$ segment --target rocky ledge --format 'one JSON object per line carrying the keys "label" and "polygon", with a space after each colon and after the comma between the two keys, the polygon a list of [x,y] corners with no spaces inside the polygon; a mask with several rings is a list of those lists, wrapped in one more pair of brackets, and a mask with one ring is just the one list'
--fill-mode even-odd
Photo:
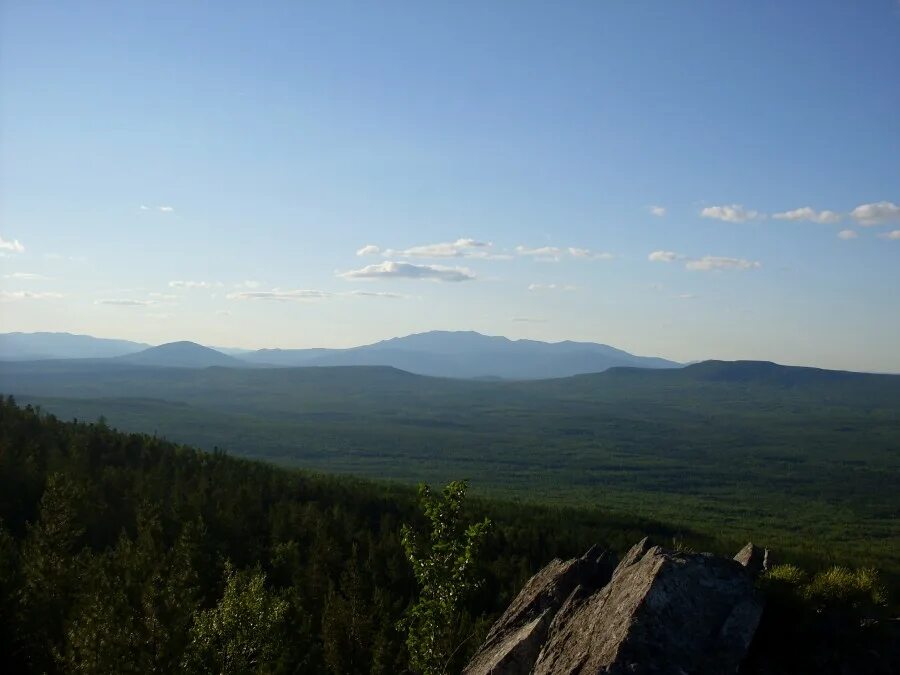
{"label": "rocky ledge", "polygon": [[748,544],[733,560],[708,554],[667,550],[643,540],[632,548],[616,566],[611,555],[594,547],[580,558],[567,561],[554,560],[531,579],[491,629],[485,641],[464,670],[465,675],[659,674],[724,675],[737,672],[750,644],[762,614],[763,603],[752,578],[768,564],[767,552]]}

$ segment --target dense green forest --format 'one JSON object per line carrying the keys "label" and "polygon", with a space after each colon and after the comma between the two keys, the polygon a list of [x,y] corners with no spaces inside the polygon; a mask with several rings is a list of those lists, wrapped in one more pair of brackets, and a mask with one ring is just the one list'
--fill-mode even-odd
{"label": "dense green forest", "polygon": [[[2,574],[2,652],[12,672],[174,672],[185,658],[194,613],[215,607],[225,588],[228,568],[250,576],[258,569],[285,602],[281,626],[279,672],[404,673],[407,656],[397,623],[414,594],[414,577],[401,547],[401,524],[418,522],[414,491],[406,488],[307,474],[180,446],[147,435],[118,433],[103,423],[66,423],[4,401],[0,409],[0,570]],[[511,504],[473,502],[472,518],[489,511],[496,525],[484,550],[480,573],[485,582],[472,599],[467,619],[476,630],[470,646],[534,571],[556,556],[572,557],[598,541],[622,551],[648,531],[666,539],[674,533],[647,520],[610,518],[591,511],[521,508]]]}
{"label": "dense green forest", "polygon": [[[66,422],[6,399],[0,405],[0,648],[7,672],[161,672],[408,673],[408,656],[399,623],[416,594],[415,577],[402,547],[402,525],[423,526],[412,489],[348,478],[319,476],[178,445],[144,434],[122,434],[105,423]],[[573,557],[597,542],[620,553],[647,533],[660,541],[729,553],[726,543],[635,517],[624,518],[595,510],[528,506],[497,501],[469,500],[464,516],[474,522],[489,513],[494,525],[479,557],[477,575],[484,582],[468,600],[460,621],[470,636],[450,670],[459,669],[488,627],[532,574],[554,557]],[[805,625],[788,596],[775,616],[790,629],[762,627],[763,653],[784,651],[785,634],[794,640]],[[876,577],[867,574],[844,583],[869,606],[884,605]],[[857,634],[861,623],[854,619],[843,641],[857,649],[883,637]],[[805,578],[799,569],[789,568],[768,582],[777,590]],[[792,641],[791,652],[816,655],[820,650],[811,640],[804,650]]]}
{"label": "dense green forest", "polygon": [[732,549],[751,539],[795,557],[839,562],[850,558],[900,576],[900,401],[900,377],[797,368],[754,362],[707,362],[675,370],[617,369],[598,374],[531,382],[483,382],[424,377],[380,367],[257,369],[212,368],[202,369],[153,368],[72,361],[3,364],[0,389],[65,418],[94,420],[102,415],[120,429],[157,434],[207,450],[224,447],[229,453],[318,471],[413,483],[424,480],[437,485],[468,476],[474,494],[576,506],[598,506],[608,512],[636,515],[728,540]]}

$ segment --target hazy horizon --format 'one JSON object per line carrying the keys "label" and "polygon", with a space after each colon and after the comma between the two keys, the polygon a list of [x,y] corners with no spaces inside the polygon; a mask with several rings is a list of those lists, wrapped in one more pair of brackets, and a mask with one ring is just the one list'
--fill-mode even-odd
{"label": "hazy horizon", "polygon": [[[34,332],[16,331],[1,334],[24,334],[45,333],[115,340],[125,340],[146,345],[150,348],[178,342],[188,342],[228,353],[230,350],[252,352],[265,349],[283,350],[306,349],[349,349],[368,346],[389,340],[436,332],[465,333],[476,333],[484,337],[501,337],[512,341],[523,340],[533,340],[533,338],[516,338],[504,335],[487,334],[469,330],[431,330],[402,335],[393,335],[370,342],[346,345],[339,347],[323,344],[304,347],[263,345],[256,347],[243,347],[225,344],[211,344],[196,340],[180,339],[156,343],[150,341],[138,339],[131,340],[115,336],[104,336],[62,331],[38,331]],[[733,359],[711,356],[683,361],[672,359],[660,354],[645,354],[631,350],[624,346],[601,342],[583,341],[563,339],[564,340],[539,340],[549,344],[572,342],[584,344],[601,344],[624,351],[634,356],[652,358],[664,358],[684,366],[705,361],[764,361],[786,366],[823,368],[810,364],[774,361],[770,359],[747,359],[741,358]],[[900,370],[876,370],[836,369],[862,373],[900,375]]]}
{"label": "hazy horizon", "polygon": [[3,3],[0,11],[0,331],[62,331],[158,344],[182,339],[233,348],[349,347],[428,330],[462,330],[534,340],[601,342],[630,352],[680,361],[746,359],[859,371],[900,372],[900,88],[894,86],[900,55],[900,6],[893,0],[865,3],[803,1],[794,3],[700,4],[689,9],[668,3],[482,5],[219,3],[214,8],[182,3]]}

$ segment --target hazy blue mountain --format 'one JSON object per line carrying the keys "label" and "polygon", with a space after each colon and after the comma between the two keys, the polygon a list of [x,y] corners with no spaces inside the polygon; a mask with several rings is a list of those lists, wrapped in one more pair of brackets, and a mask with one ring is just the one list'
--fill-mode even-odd
{"label": "hazy blue mountain", "polygon": [[601,372],[613,367],[629,366],[647,368],[678,368],[681,364],[659,358],[637,356],[603,344],[566,341],[555,343],[487,336],[471,331],[431,331],[387,340],[355,348],[345,349],[262,350],[239,357],[251,363],[284,366],[330,366],[353,365],[390,366],[418,374],[444,377],[473,378],[537,379],[563,377],[579,374]]}
{"label": "hazy blue mountain", "polygon": [[210,345],[210,349],[211,348],[224,354],[234,356],[238,356],[246,354],[255,352],[257,350],[241,348],[226,347],[222,347],[214,345]]}
{"label": "hazy blue mountain", "polygon": [[87,335],[52,332],[39,332],[31,333],[13,332],[0,335],[0,360],[29,360],[115,357],[138,352],[149,347],[150,345],[126,340],[99,338]]}
{"label": "hazy blue mountain", "polygon": [[119,357],[115,361],[134,365],[195,368],[205,368],[213,366],[236,367],[246,367],[246,363],[232,356],[227,355],[213,349],[188,341],[181,341],[164,344],[135,353]]}
{"label": "hazy blue mountain", "polygon": [[348,350],[329,349],[325,348],[295,349],[287,349],[267,348],[239,355],[242,360],[255,364],[286,367],[292,367],[309,365],[311,361],[320,356],[333,353],[341,353]]}
{"label": "hazy blue mountain", "polygon": [[198,367],[220,366],[235,367],[251,365],[285,367],[310,366],[388,366],[423,375],[460,378],[542,379],[601,372],[614,367],[675,368],[681,365],[661,358],[636,356],[608,345],[567,341],[554,343],[489,336],[470,331],[434,331],[386,340],[350,349],[264,349],[255,351],[206,347],[190,342],[177,342],[155,347],[139,343],[60,333],[0,334],[0,359],[21,361],[69,359],[99,359],[115,357],[130,364],[156,366]]}

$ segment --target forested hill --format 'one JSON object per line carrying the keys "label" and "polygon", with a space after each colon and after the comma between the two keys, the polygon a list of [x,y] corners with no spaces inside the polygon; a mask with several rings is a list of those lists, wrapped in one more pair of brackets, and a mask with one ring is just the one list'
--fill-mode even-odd
{"label": "forested hill", "polygon": [[[222,598],[229,564],[233,566],[232,585],[247,590],[265,574],[261,606],[284,620],[267,627],[278,647],[277,673],[403,673],[406,669],[405,645],[396,625],[414,593],[413,577],[400,545],[400,524],[416,520],[412,489],[307,474],[175,445],[147,435],[118,433],[102,423],[65,423],[2,399],[0,413],[0,668],[4,672],[184,672],[219,672],[207,645],[191,642],[191,627]],[[497,502],[475,502],[472,518],[489,512],[495,523],[480,572],[486,581],[465,619],[474,629],[473,650],[488,625],[532,573],[555,556],[571,557],[597,541],[621,551],[647,531],[667,540],[676,533],[638,518],[616,518],[585,510],[525,509]]]}
{"label": "forested hill", "polygon": [[[0,397],[0,671],[10,673],[311,673],[356,674],[411,673],[400,621],[418,591],[401,545],[401,524],[424,528],[410,488],[304,473],[173,444],[148,435],[120,433],[100,423],[64,422]],[[484,582],[468,600],[459,621],[466,640],[446,672],[459,672],[494,620],[533,573],[555,557],[573,558],[595,543],[620,554],[646,534],[660,542],[730,554],[729,545],[655,523],[586,509],[557,509],[492,501],[471,501],[463,521],[489,515],[495,525],[479,558],[477,574]],[[879,662],[891,657],[890,622],[861,623],[861,617],[888,616],[877,574],[869,570],[826,570],[812,578],[790,565],[775,569],[762,588],[770,603],[744,673],[846,672],[833,664],[858,663],[858,655],[877,653]]]}
{"label": "forested hill", "polygon": [[218,446],[238,455],[324,472],[437,484],[471,476],[473,493],[579,506],[594,505],[731,538],[731,547],[755,539],[792,554],[814,551],[818,558],[857,560],[900,576],[900,492],[900,376],[837,372],[756,362],[705,362],[678,369],[620,368],[562,379],[522,382],[491,382],[425,377],[382,366],[295,368],[167,368],[140,366],[109,359],[102,365],[95,360],[4,363],[0,369],[0,391],[67,419],[105,419],[122,430],[153,433],[209,451]]}

